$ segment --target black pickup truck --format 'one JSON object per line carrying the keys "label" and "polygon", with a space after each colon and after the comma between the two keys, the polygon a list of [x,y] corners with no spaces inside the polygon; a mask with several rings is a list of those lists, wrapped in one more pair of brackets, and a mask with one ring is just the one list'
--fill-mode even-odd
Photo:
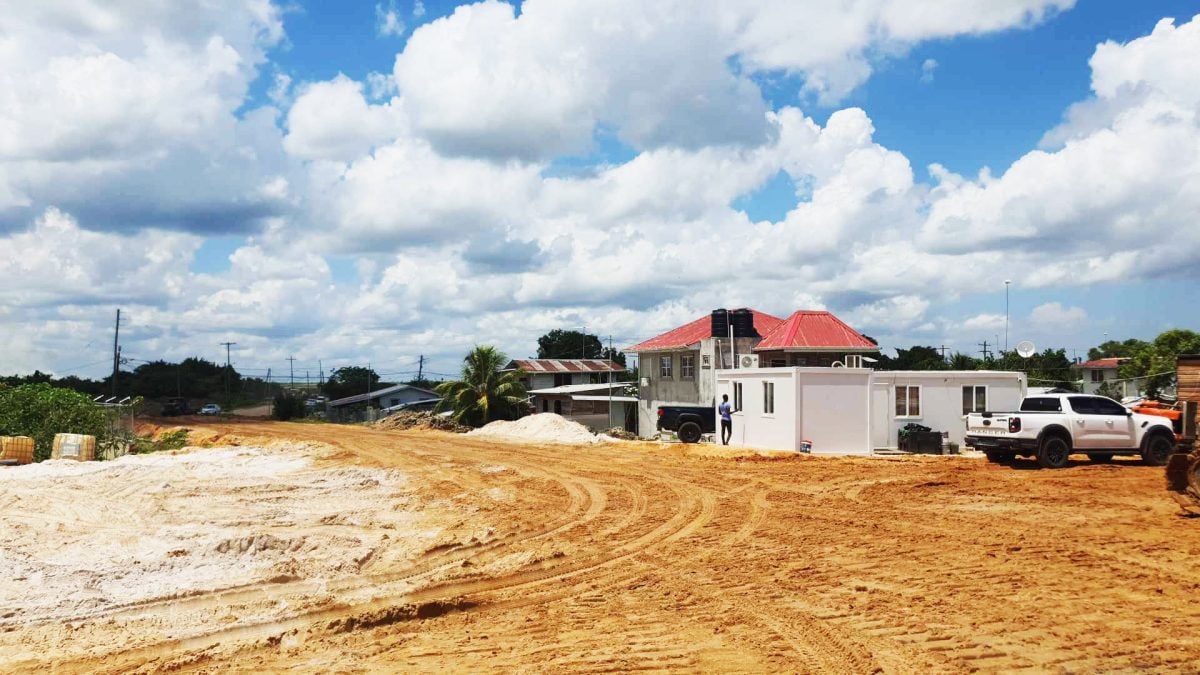
{"label": "black pickup truck", "polygon": [[658,408],[658,414],[657,427],[659,431],[667,430],[675,432],[680,441],[686,443],[694,443],[699,441],[703,433],[715,433],[715,411],[713,407],[691,406],[663,406]]}

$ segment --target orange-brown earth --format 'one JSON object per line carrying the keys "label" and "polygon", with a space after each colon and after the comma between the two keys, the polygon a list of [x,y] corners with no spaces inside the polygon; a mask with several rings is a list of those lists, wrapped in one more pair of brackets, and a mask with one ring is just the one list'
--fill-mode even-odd
{"label": "orange-brown earth", "polygon": [[[233,422],[211,425],[192,434],[200,443],[251,445],[286,439],[310,442],[315,469],[389,469],[404,473],[405,489],[372,495],[372,518],[361,517],[356,489],[345,490],[340,517],[319,521],[342,537],[373,542],[368,554],[336,569],[309,573],[300,559],[291,573],[175,597],[167,595],[46,619],[11,610],[0,617],[0,669],[116,672],[169,670],[210,672],[299,670],[327,672],[661,670],[895,672],[1197,670],[1200,656],[1200,520],[1183,519],[1163,488],[1162,469],[1119,460],[1106,466],[1081,460],[1058,472],[957,457],[838,458],[722,452],[718,449],[629,443],[585,447],[507,444],[436,432],[397,432],[345,426]],[[424,517],[425,539],[371,538],[382,505]],[[249,529],[274,541],[296,541],[295,522],[274,520]],[[145,528],[156,514],[114,517],[113,523]],[[252,493],[263,504],[277,498],[268,479]],[[45,537],[55,537],[55,524],[41,520]],[[99,516],[119,503],[94,503]]]}

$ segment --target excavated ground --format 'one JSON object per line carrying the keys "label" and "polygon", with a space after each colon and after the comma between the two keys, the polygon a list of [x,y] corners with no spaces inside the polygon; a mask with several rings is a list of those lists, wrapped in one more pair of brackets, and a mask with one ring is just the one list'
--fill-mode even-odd
{"label": "excavated ground", "polygon": [[[953,457],[839,458],[744,453],[637,443],[585,446],[523,445],[435,432],[400,432],[341,426],[246,422],[215,425],[192,436],[213,445],[272,446],[270,458],[308,458],[308,465],[206,478],[202,490],[178,476],[162,481],[153,474],[48,487],[40,503],[11,498],[0,504],[0,526],[25,533],[0,545],[8,559],[23,561],[28,588],[0,587],[0,671],[368,672],[633,670],[890,672],[1035,671],[1079,672],[1141,670],[1195,672],[1200,659],[1200,520],[1183,519],[1163,488],[1163,470],[1134,463],[1090,464],[1085,458],[1058,472]],[[72,563],[108,571],[116,549],[141,551],[118,568],[151,567],[156,584],[121,597],[101,577],[80,575],[78,591],[52,568],[99,527],[115,549],[75,550]],[[200,574],[188,562],[244,555],[225,583]],[[72,603],[47,603],[46,580]]]}

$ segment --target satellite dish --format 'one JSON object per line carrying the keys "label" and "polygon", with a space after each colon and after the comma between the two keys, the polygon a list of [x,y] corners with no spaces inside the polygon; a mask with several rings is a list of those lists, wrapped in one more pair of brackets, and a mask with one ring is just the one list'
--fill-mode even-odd
{"label": "satellite dish", "polygon": [[1023,358],[1028,358],[1036,353],[1036,348],[1033,342],[1027,340],[1019,342],[1016,348],[1017,354]]}

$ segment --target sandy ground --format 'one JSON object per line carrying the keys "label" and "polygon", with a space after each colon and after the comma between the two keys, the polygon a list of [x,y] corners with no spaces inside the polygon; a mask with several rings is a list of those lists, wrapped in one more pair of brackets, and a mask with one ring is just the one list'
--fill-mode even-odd
{"label": "sandy ground", "polygon": [[230,422],[197,431],[205,444],[241,446],[64,469],[46,465],[0,472],[0,565],[17,572],[0,581],[0,671],[364,672],[669,670],[886,672],[1039,671],[1197,671],[1200,655],[1200,520],[1183,519],[1163,489],[1162,470],[1128,462],[1045,471],[966,458],[835,458],[747,453],[635,443],[582,446],[522,445],[434,432],[396,432],[344,426]]}

